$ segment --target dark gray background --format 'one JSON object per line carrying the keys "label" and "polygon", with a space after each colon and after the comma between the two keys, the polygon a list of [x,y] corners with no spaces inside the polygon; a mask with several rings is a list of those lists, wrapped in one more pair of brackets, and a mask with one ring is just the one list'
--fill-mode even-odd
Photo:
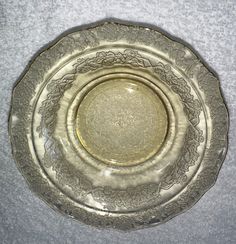
{"label": "dark gray background", "polygon": [[[0,125],[0,239],[0,243],[18,243],[22,244],[47,243],[133,243],[210,243],[215,244],[236,243],[236,111],[236,0],[199,0],[175,1],[169,0],[163,1],[125,0],[121,1],[95,0],[81,1],[71,0],[51,1],[35,0],[29,1],[11,0],[0,0]],[[164,29],[171,34],[184,40],[190,44],[218,74],[220,79],[223,93],[229,108],[231,124],[229,135],[230,142],[227,157],[220,172],[216,185],[189,211],[160,226],[128,233],[122,233],[111,230],[99,230],[62,216],[52,210],[43,202],[30,192],[23,178],[18,171],[11,155],[7,131],[7,120],[12,86],[34,54],[43,46],[69,28],[83,24],[87,24],[110,17],[152,24]]]}

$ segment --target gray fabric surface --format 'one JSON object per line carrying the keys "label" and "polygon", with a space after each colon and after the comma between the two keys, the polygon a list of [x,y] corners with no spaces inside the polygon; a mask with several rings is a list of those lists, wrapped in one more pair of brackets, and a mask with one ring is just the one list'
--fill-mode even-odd
{"label": "gray fabric surface", "polygon": [[[153,1],[135,0],[131,1],[85,0],[78,1],[74,0],[49,1],[37,0],[28,1],[0,0],[0,7],[0,133],[0,243],[7,243],[102,243],[213,243],[236,243],[236,111],[236,0],[203,0]],[[218,74],[221,81],[222,90],[226,100],[230,114],[229,150],[216,184],[192,209],[161,226],[127,233],[122,233],[112,230],[99,230],[62,216],[52,210],[43,202],[30,192],[23,178],[17,169],[11,155],[7,131],[7,122],[12,86],[34,54],[43,46],[55,38],[64,31],[72,27],[97,21],[108,17],[112,17],[151,24],[158,26],[171,34],[184,40],[190,44]]]}

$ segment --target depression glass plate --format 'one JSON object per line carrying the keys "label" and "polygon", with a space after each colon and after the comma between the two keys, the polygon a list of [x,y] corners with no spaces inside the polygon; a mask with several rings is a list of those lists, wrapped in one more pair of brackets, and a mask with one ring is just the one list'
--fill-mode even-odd
{"label": "depression glass plate", "polygon": [[191,207],[214,183],[226,152],[228,119],[227,112],[220,92],[218,80],[189,48],[182,44],[173,40],[156,30],[135,25],[105,22],[99,25],[79,30],[63,36],[35,58],[13,90],[9,126],[10,137],[14,156],[20,169],[31,189],[35,192],[52,207],[74,218],[98,227],[110,227],[126,230],[150,226],[164,222]]}

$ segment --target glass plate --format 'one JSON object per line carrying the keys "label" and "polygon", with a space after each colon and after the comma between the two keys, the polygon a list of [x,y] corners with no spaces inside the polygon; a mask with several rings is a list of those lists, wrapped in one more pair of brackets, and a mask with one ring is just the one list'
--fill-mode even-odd
{"label": "glass plate", "polygon": [[135,25],[106,22],[96,26],[82,29],[66,35],[58,40],[35,58],[13,90],[9,126],[9,130],[13,153],[19,167],[30,187],[36,193],[52,207],[74,218],[98,227],[110,227],[127,230],[150,226],[164,222],[191,207],[214,183],[226,152],[227,144],[228,114],[220,92],[218,80],[189,48],[182,44],[173,40],[156,30]]}

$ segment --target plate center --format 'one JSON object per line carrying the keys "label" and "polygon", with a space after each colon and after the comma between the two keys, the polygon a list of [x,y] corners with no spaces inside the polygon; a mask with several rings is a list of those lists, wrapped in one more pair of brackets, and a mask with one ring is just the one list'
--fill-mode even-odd
{"label": "plate center", "polygon": [[166,137],[168,123],[167,112],[160,97],[150,88],[142,83],[130,79],[120,78],[104,82],[96,86],[88,92],[78,107],[77,116],[76,130],[78,138],[85,149],[96,158],[106,163],[121,166],[131,166],[143,162],[158,152]]}

